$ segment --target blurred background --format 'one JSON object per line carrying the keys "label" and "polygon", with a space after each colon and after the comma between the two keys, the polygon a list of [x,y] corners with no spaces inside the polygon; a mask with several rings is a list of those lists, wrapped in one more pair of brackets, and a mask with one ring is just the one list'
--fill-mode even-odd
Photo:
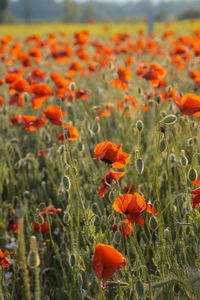
{"label": "blurred background", "polygon": [[149,14],[153,15],[154,20],[158,21],[169,22],[177,20],[194,19],[200,18],[200,0],[178,0],[174,1],[166,0],[134,0],[130,1],[122,0],[0,0],[0,23],[45,23],[58,21],[68,23],[83,23],[106,22],[110,21],[121,22],[121,21],[134,22],[143,21]]}

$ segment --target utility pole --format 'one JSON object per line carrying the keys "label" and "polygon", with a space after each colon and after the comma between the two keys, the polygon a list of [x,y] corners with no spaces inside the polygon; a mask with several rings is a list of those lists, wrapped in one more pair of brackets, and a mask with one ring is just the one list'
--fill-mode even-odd
{"label": "utility pole", "polygon": [[23,1],[24,13],[24,19],[26,24],[32,23],[31,22],[31,0],[21,0]]}

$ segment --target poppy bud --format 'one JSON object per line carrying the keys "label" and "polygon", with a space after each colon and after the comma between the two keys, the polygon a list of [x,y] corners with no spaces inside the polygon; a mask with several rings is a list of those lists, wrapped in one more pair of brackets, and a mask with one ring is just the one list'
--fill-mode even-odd
{"label": "poppy bud", "polygon": [[63,145],[59,146],[58,151],[59,154],[61,154],[65,151],[65,147],[66,146]]}
{"label": "poppy bud", "polygon": [[105,73],[102,73],[102,78],[105,82],[106,81],[106,77]]}
{"label": "poppy bud", "polygon": [[76,87],[76,84],[73,82],[72,81],[69,85],[69,89],[72,91],[74,91]]}
{"label": "poppy bud", "polygon": [[84,146],[80,141],[77,145],[77,148],[79,152],[82,152],[84,150]]}
{"label": "poppy bud", "polygon": [[77,283],[79,287],[82,287],[83,283],[82,275],[79,273],[78,272],[77,279]]}
{"label": "poppy bud", "polygon": [[188,164],[188,160],[186,156],[185,157],[185,152],[186,151],[182,150],[182,154],[180,158],[180,162],[183,167],[186,167]]}
{"label": "poppy bud", "polygon": [[88,129],[87,133],[89,138],[93,137],[93,131],[90,129]]}
{"label": "poppy bud", "polygon": [[158,104],[161,102],[161,96],[159,95],[157,96],[155,96],[154,99]]}
{"label": "poppy bud", "polygon": [[114,235],[114,243],[119,244],[121,240],[121,232],[120,231],[116,231]]}
{"label": "poppy bud", "polygon": [[168,228],[167,227],[164,231],[165,238],[168,242],[170,235],[170,229]]}
{"label": "poppy bud", "polygon": [[42,225],[44,222],[44,217],[43,219],[42,215],[38,214],[35,214],[34,217],[35,222],[40,225]]}
{"label": "poppy bud", "polygon": [[29,100],[29,94],[25,92],[23,93],[25,94],[23,94],[25,102],[28,102]]}
{"label": "poppy bud", "polygon": [[167,175],[164,171],[162,174],[162,181],[166,181],[167,179]]}
{"label": "poppy bud", "polygon": [[36,252],[38,251],[32,250],[34,251],[30,251],[28,255],[27,262],[27,263],[30,268],[35,268],[39,266],[40,264],[40,258],[38,253]]}
{"label": "poppy bud", "polygon": [[188,176],[189,180],[193,182],[195,179],[196,181],[197,176],[197,172],[196,169],[192,168],[191,167],[188,173]]}
{"label": "poppy bud", "polygon": [[150,227],[152,230],[156,230],[158,226],[157,219],[155,216],[152,216],[150,220]]}
{"label": "poppy bud", "polygon": [[24,198],[29,198],[30,196],[30,195],[29,191],[25,191],[23,195]]}
{"label": "poppy bud", "polygon": [[71,184],[70,180],[68,176],[63,176],[62,181],[64,189],[67,191],[70,189],[71,185]]}
{"label": "poppy bud", "polygon": [[144,169],[144,164],[143,160],[139,158],[138,160],[137,158],[135,165],[136,163],[136,169],[139,174],[142,174]]}
{"label": "poppy bud", "polygon": [[74,267],[76,263],[76,256],[73,254],[71,254],[69,258],[69,265],[72,267]]}
{"label": "poppy bud", "polygon": [[167,93],[170,94],[171,90],[171,87],[168,87]]}
{"label": "poppy bud", "polygon": [[95,122],[92,127],[92,130],[94,134],[99,133],[100,129],[100,127],[99,123],[95,121]]}
{"label": "poppy bud", "polygon": [[142,132],[144,127],[144,125],[142,121],[140,120],[139,119],[136,123],[136,130],[137,128],[138,132]]}
{"label": "poppy bud", "polygon": [[142,92],[142,90],[139,86],[138,91],[138,93],[141,94]]}
{"label": "poppy bud", "polygon": [[161,111],[161,117],[165,118],[164,117],[168,114],[164,111]]}
{"label": "poppy bud", "polygon": [[159,147],[159,151],[162,152],[164,151],[166,147],[165,140],[166,139],[162,139],[161,141],[160,139]]}
{"label": "poppy bud", "polygon": [[144,298],[145,294],[144,286],[141,280],[137,280],[139,281],[136,281],[135,286],[136,293],[139,298],[142,299]]}
{"label": "poppy bud", "polygon": [[176,123],[177,119],[177,117],[175,115],[171,114],[168,115],[161,120],[161,122],[167,125],[172,125]]}
{"label": "poppy bud", "polygon": [[176,161],[176,157],[174,153],[171,153],[169,156],[170,162],[173,163]]}
{"label": "poppy bud", "polygon": [[23,218],[24,214],[24,208],[20,206],[19,206],[17,207],[16,208],[16,214],[17,214],[19,218]]}
{"label": "poppy bud", "polygon": [[70,216],[68,212],[67,212],[66,212],[63,217],[63,221],[66,226],[69,222],[70,218]]}
{"label": "poppy bud", "polygon": [[62,102],[61,98],[56,98],[56,104],[60,107]]}

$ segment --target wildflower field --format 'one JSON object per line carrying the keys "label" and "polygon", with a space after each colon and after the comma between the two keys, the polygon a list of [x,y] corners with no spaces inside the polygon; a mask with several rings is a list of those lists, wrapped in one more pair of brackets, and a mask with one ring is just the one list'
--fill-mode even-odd
{"label": "wildflower field", "polygon": [[0,26],[0,178],[0,300],[15,299],[37,300],[70,299],[159,299],[167,300],[178,299],[200,299],[200,153],[200,130],[199,126],[200,108],[200,22],[193,21],[170,24],[156,24],[154,33],[147,37],[145,24],[124,24],[56,25]]}

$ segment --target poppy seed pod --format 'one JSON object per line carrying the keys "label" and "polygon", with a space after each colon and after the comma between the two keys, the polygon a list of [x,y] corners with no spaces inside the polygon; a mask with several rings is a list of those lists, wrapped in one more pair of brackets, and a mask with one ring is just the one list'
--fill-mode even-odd
{"label": "poppy seed pod", "polygon": [[69,85],[69,89],[72,91],[74,91],[76,87],[76,84],[73,82],[72,81]]}
{"label": "poppy seed pod", "polygon": [[139,281],[136,281],[135,285],[135,289],[137,296],[141,299],[143,299],[145,297],[145,293],[144,286],[141,280],[137,280]]}
{"label": "poppy seed pod", "polygon": [[40,264],[40,259],[39,255],[37,251],[33,250],[34,251],[30,251],[27,259],[27,263],[30,268],[35,268],[39,266]]}
{"label": "poppy seed pod", "polygon": [[34,218],[35,222],[39,224],[39,225],[43,224],[44,220],[44,218],[42,217],[43,216],[38,213],[34,215]]}
{"label": "poppy seed pod", "polygon": [[188,164],[188,160],[186,156],[185,157],[185,152],[186,151],[182,150],[182,154],[180,158],[180,162],[183,167],[186,167]]}
{"label": "poppy seed pod", "polygon": [[56,98],[56,104],[60,107],[62,102],[61,98]]}
{"label": "poppy seed pod", "polygon": [[175,115],[171,114],[170,114],[166,116],[160,121],[163,123],[167,125],[172,125],[176,123],[177,119],[177,117]]}
{"label": "poppy seed pod", "polygon": [[166,146],[165,139],[161,139],[159,145],[159,151],[162,152],[165,150]]}
{"label": "poppy seed pod", "polygon": [[64,189],[67,191],[70,189],[71,185],[71,184],[70,180],[68,176],[63,176],[62,181]]}
{"label": "poppy seed pod", "polygon": [[150,228],[153,230],[156,230],[158,226],[157,218],[154,216],[152,216],[149,223],[150,224]]}
{"label": "poppy seed pod", "polygon": [[119,244],[121,240],[121,232],[120,231],[116,231],[114,235],[114,243]]}
{"label": "poppy seed pod", "polygon": [[142,132],[144,128],[144,123],[140,120],[139,119],[136,123],[136,129],[139,131],[137,132]]}
{"label": "poppy seed pod", "polygon": [[143,172],[144,168],[144,164],[143,160],[139,158],[139,159],[136,160],[136,164],[135,162],[137,172],[141,175]]}
{"label": "poppy seed pod", "polygon": [[74,267],[76,263],[76,256],[73,254],[71,254],[69,258],[69,265],[72,267]]}
{"label": "poppy seed pod", "polygon": [[100,127],[99,123],[95,121],[95,122],[92,127],[92,130],[94,134],[96,134],[100,132]]}
{"label": "poppy seed pod", "polygon": [[189,180],[193,182],[193,181],[197,179],[197,173],[196,169],[192,168],[191,167],[188,173],[188,176]]}

